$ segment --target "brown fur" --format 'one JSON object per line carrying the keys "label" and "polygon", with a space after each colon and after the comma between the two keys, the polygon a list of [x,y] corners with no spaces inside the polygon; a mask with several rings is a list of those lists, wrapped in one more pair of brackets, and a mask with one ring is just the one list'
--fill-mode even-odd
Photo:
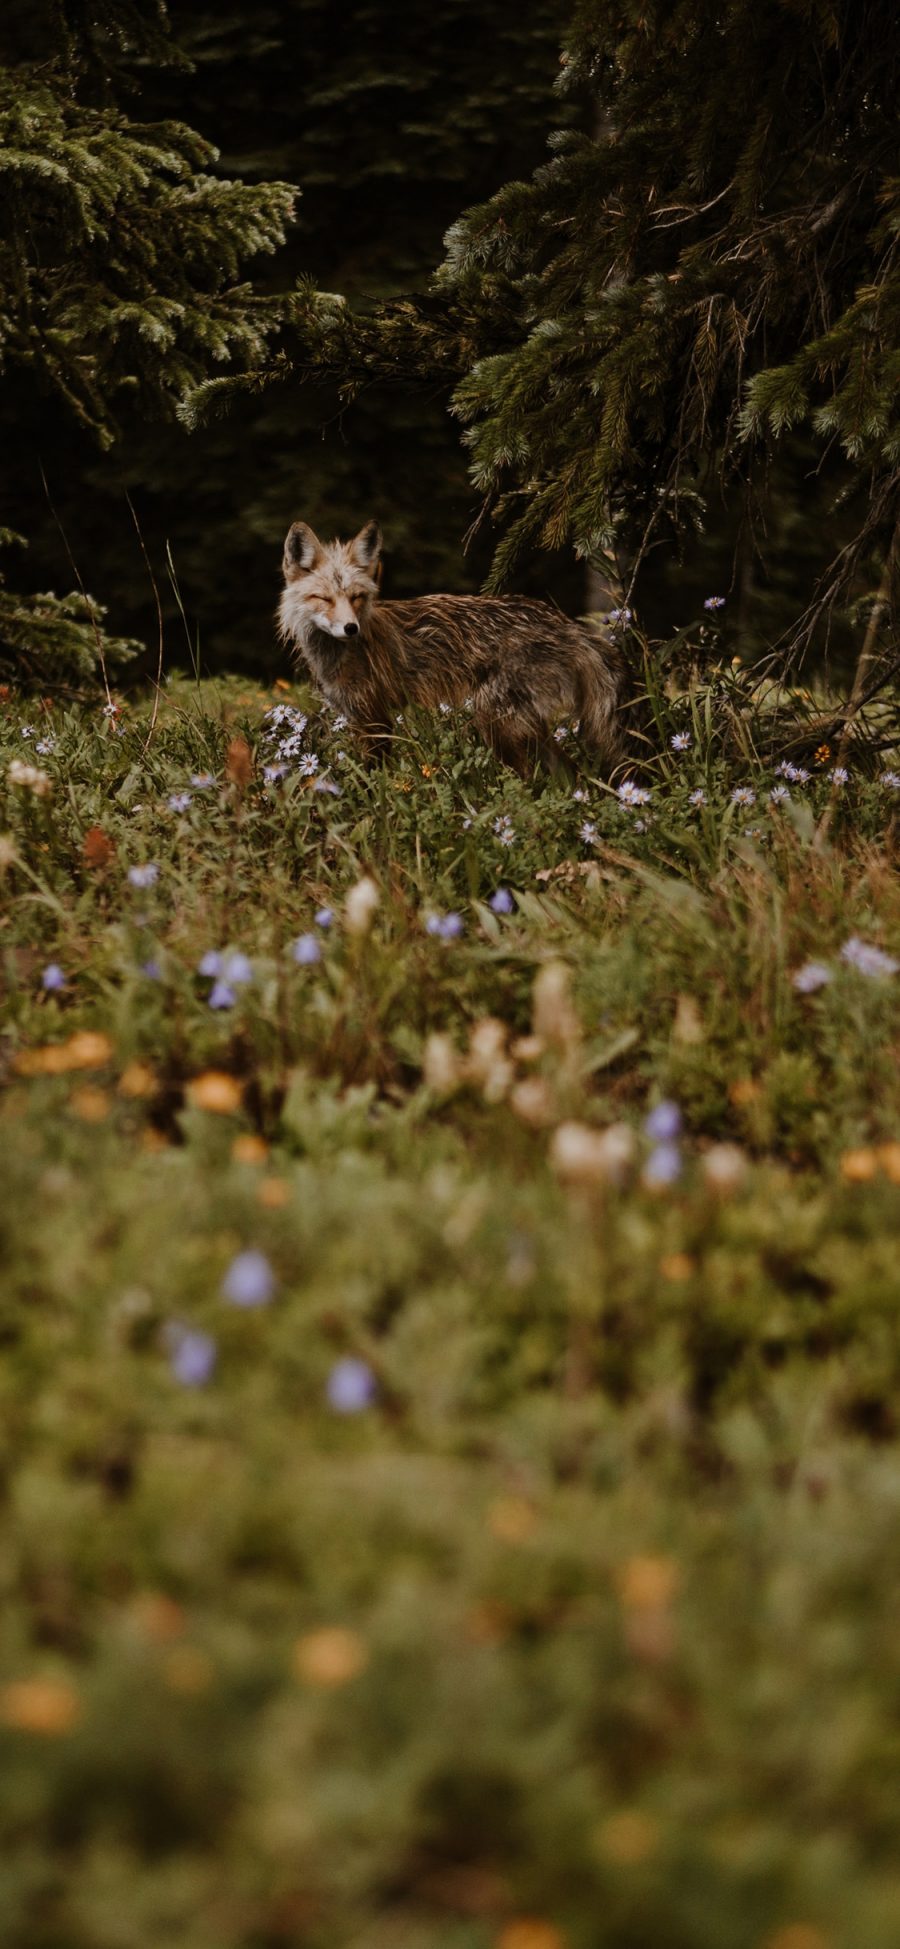
{"label": "brown fur", "polygon": [[579,719],[581,739],[609,769],[624,757],[621,713],[626,674],[620,652],[604,633],[568,619],[549,602],[516,597],[440,595],[379,603],[381,533],[373,521],[351,543],[323,545],[305,524],[294,523],[286,539],[284,557],[285,586],[279,609],[281,635],[302,656],[318,688],[331,704],[345,713],[366,747],[389,744],[396,714],[407,705],[471,707],[478,730],[498,756],[525,774],[539,756],[553,764],[558,756],[551,732],[561,720]]}

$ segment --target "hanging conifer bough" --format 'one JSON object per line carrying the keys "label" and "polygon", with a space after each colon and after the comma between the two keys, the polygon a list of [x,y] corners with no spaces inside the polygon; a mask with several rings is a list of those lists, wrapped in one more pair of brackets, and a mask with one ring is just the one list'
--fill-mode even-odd
{"label": "hanging conifer bough", "polygon": [[844,497],[843,546],[790,636],[799,647],[858,574],[891,559],[900,483],[900,284],[897,101],[900,94],[900,17],[890,0],[581,0],[562,53],[559,88],[582,103],[584,128],[554,137],[550,158],[528,182],[512,182],[453,226],[433,290],[419,302],[393,303],[361,316],[304,288],[295,301],[292,371],[339,375],[348,397],[372,376],[446,384],[464,430],[484,508],[504,527],[489,586],[500,589],[532,549],[570,546],[588,562],[614,565],[627,588],[653,540],[702,520],[710,488],[739,490],[768,445],[800,425],[836,470],[836,490]]}
{"label": "hanging conifer bough", "polygon": [[[215,151],[193,131],[179,123],[144,124],[124,112],[119,100],[133,96],[142,62],[180,58],[167,36],[165,8],[154,0],[102,0],[87,10],[69,0],[43,7],[7,0],[0,41],[0,386],[28,385],[55,409],[70,414],[104,446],[116,439],[124,415],[171,414],[212,367],[257,365],[279,320],[279,301],[254,294],[243,278],[246,261],[283,243],[296,191],[283,182],[250,186],[214,176]],[[0,586],[0,659],[43,681],[95,667],[101,649],[117,661],[136,647],[98,634],[99,607],[85,595],[18,597]]]}

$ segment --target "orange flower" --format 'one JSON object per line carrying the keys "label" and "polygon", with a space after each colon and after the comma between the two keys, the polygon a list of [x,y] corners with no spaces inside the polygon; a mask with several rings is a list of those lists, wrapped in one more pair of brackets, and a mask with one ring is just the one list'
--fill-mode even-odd
{"label": "orange flower", "polygon": [[627,1610],[655,1610],[667,1606],[675,1596],[680,1579],[679,1565],[672,1558],[663,1556],[638,1555],[629,1559],[617,1568],[615,1579],[621,1603]]}
{"label": "orange flower", "polygon": [[0,1722],[15,1729],[44,1737],[55,1737],[70,1732],[82,1716],[82,1705],[74,1689],[64,1680],[48,1678],[17,1681],[6,1685],[0,1693]]}
{"label": "orange flower", "polygon": [[79,1031],[62,1044],[47,1045],[41,1048],[21,1051],[15,1059],[14,1066],[18,1073],[25,1075],[59,1075],[73,1070],[103,1067],[111,1059],[113,1052],[112,1044],[107,1036],[99,1032]]}
{"label": "orange flower", "polygon": [[877,1175],[879,1164],[878,1154],[872,1148],[860,1148],[845,1151],[840,1160],[840,1169],[842,1177],[847,1181],[857,1183],[870,1181]]}
{"label": "orange flower", "polygon": [[242,1098],[242,1086],[236,1078],[225,1072],[210,1070],[192,1079],[187,1086],[188,1100],[193,1106],[213,1113],[225,1115],[234,1114],[239,1110]]}
{"label": "orange flower", "polygon": [[539,1918],[521,1917],[508,1922],[502,1929],[496,1939],[497,1949],[565,1949],[566,1938],[554,1924]]}
{"label": "orange flower", "polygon": [[662,1277],[673,1282],[683,1282],[691,1277],[696,1268],[694,1260],[685,1252],[678,1251],[662,1257],[659,1268]]}
{"label": "orange flower", "polygon": [[238,1163],[253,1165],[263,1165],[268,1159],[268,1146],[262,1138],[252,1133],[242,1133],[235,1137],[231,1150],[232,1159]]}
{"label": "orange flower", "polygon": [[345,1627],[333,1626],[318,1629],[304,1635],[296,1643],[294,1649],[294,1666],[299,1677],[314,1688],[328,1690],[339,1689],[359,1676],[365,1669],[369,1661],[368,1647],[358,1633]]}
{"label": "orange flower", "polygon": [[817,748],[814,756],[816,764],[824,764],[829,760],[832,754],[830,744],[824,743]]}
{"label": "orange flower", "polygon": [[70,1099],[69,1106],[72,1113],[81,1120],[88,1123],[99,1123],[105,1120],[110,1110],[110,1098],[107,1092],[93,1085],[84,1085],[74,1091]]}
{"label": "orange flower", "polygon": [[258,1202],[266,1209],[279,1209],[286,1205],[290,1196],[290,1186],[286,1179],[276,1176],[269,1176],[260,1181],[257,1191]]}
{"label": "orange flower", "polygon": [[128,1064],[119,1079],[118,1090],[124,1096],[131,1098],[139,1098],[151,1095],[156,1087],[156,1078],[153,1072],[147,1065],[135,1061]]}
{"label": "orange flower", "polygon": [[186,1626],[185,1612],[180,1604],[165,1593],[150,1589],[138,1592],[132,1602],[130,1612],[139,1629],[152,1641],[158,1643],[168,1643],[182,1635]]}

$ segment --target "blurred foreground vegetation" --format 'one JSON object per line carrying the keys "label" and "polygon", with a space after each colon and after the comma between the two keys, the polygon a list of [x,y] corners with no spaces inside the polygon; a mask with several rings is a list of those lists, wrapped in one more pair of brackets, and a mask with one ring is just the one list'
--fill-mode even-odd
{"label": "blurred foreground vegetation", "polygon": [[0,1895],[6,1949],[490,1949],[893,1949],[900,1935],[900,1569],[900,1439],[897,777],[890,754],[836,784],[833,750],[784,771],[728,756],[686,707],[635,800],[581,776],[529,787],[497,768],[463,723],[401,724],[391,764],[367,775],[301,691],[248,692],[233,681],[165,688],[159,712],[7,703],[2,732],[3,1177]]}

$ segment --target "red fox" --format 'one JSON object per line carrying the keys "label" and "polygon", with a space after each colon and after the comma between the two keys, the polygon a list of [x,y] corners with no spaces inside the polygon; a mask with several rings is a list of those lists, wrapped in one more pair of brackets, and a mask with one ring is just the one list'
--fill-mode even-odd
{"label": "red fox", "polygon": [[609,770],[625,756],[621,719],[626,669],[617,646],[600,632],[569,619],[547,601],[510,597],[435,595],[409,600],[377,601],[382,537],[376,521],[369,521],[351,542],[323,544],[305,522],[295,522],[287,532],[283,561],[285,584],[278,613],[282,638],[296,648],[326,700],[345,714],[367,751],[388,747],[397,713],[409,704],[461,706],[469,700],[478,731],[496,755],[526,776],[537,760],[559,761],[552,730],[564,719],[578,719],[583,742]]}

